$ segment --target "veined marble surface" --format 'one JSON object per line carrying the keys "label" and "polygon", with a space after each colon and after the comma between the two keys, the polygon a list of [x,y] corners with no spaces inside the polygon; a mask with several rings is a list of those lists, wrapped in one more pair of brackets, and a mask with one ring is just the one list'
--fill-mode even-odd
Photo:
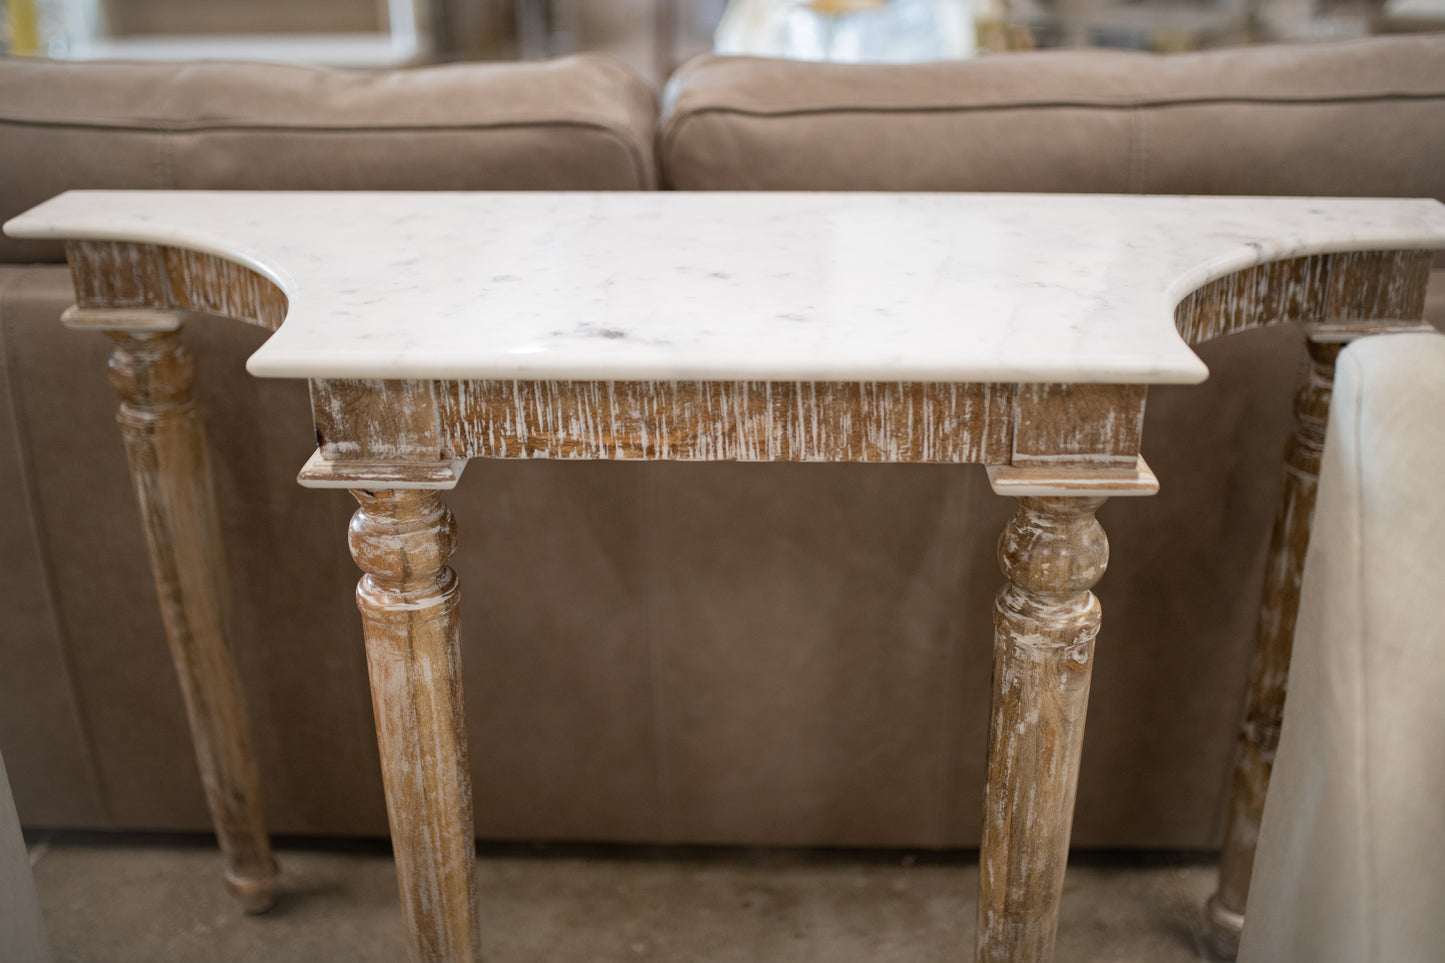
{"label": "veined marble surface", "polygon": [[138,241],[196,249],[242,262],[274,280],[290,298],[286,322],[247,363],[256,376],[560,380],[742,380],[1187,383],[1204,380],[1207,370],[1174,330],[1173,308],[1187,293],[1213,279],[1260,262],[1331,251],[1445,247],[1445,206],[1433,200],[973,194],[67,192],[4,225],[14,237]]}

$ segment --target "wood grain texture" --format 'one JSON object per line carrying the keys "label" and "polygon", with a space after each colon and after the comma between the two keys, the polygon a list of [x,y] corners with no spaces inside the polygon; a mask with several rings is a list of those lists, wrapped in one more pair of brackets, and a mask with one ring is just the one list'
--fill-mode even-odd
{"label": "wood grain texture", "polygon": [[163,261],[170,302],[175,306],[201,313],[244,321],[273,331],[279,328],[286,315],[287,299],[280,289],[269,280],[251,269],[214,255],[174,248],[163,248]]}
{"label": "wood grain texture", "polygon": [[1185,297],[1175,310],[1176,326],[1184,340],[1192,345],[1237,332],[1277,324],[1323,320],[1325,291],[1331,255],[1318,255],[1266,263],[1242,270],[1208,283]]}
{"label": "wood grain texture", "polygon": [[1246,911],[1258,834],[1283,718],[1305,556],[1308,549],[1336,360],[1342,347],[1356,337],[1418,329],[1432,259],[1428,251],[1334,254],[1318,281],[1319,320],[1307,325],[1310,365],[1296,393],[1294,404],[1296,427],[1286,449],[1283,497],[1270,540],[1250,681],[1231,787],[1225,839],[1221,854],[1218,887],[1206,904],[1206,919],[1215,953],[1230,960],[1237,954]]}
{"label": "wood grain texture", "polygon": [[991,384],[752,382],[558,382],[464,381],[437,385],[445,448],[458,457],[779,461],[938,462],[976,463],[1008,460],[1012,386]]}
{"label": "wood grain texture", "polygon": [[71,241],[66,244],[67,257],[78,302],[82,307],[107,308],[167,308],[175,306],[169,301],[164,271],[164,250],[156,245],[95,241]]}
{"label": "wood grain texture", "polygon": [[1013,442],[1010,464],[1020,466],[1072,463],[1102,468],[1132,469],[1138,459],[1147,388],[1140,385],[1077,384],[1021,384],[1016,387],[1013,414]]}
{"label": "wood grain texture", "polygon": [[1332,256],[1327,288],[1323,321],[1328,324],[1377,328],[1384,323],[1400,321],[1418,322],[1422,317],[1433,256],[1431,251],[1343,252]]}
{"label": "wood grain texture", "polygon": [[284,319],[288,301],[278,286],[253,270],[214,255],[156,245],[102,241],[70,241],[65,246],[78,301],[83,307],[122,308],[174,308],[238,320],[276,330]]}
{"label": "wood grain texture", "polygon": [[435,463],[443,458],[434,382],[421,380],[344,379],[313,379],[309,382],[317,441],[323,457],[333,460],[380,461]]}
{"label": "wood grain texture", "polygon": [[1019,510],[1006,527],[998,546],[999,563],[1008,580],[996,598],[992,712],[981,851],[977,952],[978,963],[1043,963],[1052,959],[1068,849],[1095,641],[1101,623],[1100,605],[1090,589],[1104,573],[1108,558],[1107,539],[1094,514],[1106,499],[1097,497],[1029,497],[1019,499]]}
{"label": "wood grain texture", "polygon": [[185,312],[162,308],[83,308],[77,305],[62,311],[61,321],[66,327],[76,330],[90,330],[102,332],[121,331],[134,333],[179,331],[185,319]]}
{"label": "wood grain texture", "polygon": [[191,396],[195,366],[175,333],[114,333],[109,379],[122,401],[118,414],[140,510],[165,629],[184,700],[207,803],[225,860],[227,885],[248,912],[262,912],[273,903],[276,871],[268,840],[253,741],[228,632],[229,584],[200,410]]}
{"label": "wood grain texture", "polygon": [[988,465],[986,469],[994,494],[1012,497],[1039,496],[1083,496],[1092,495],[1108,497],[1154,495],[1160,487],[1157,478],[1142,457],[1138,457],[1133,465],[1127,468],[1081,468],[1077,466],[1049,464],[1041,466],[1006,466]]}
{"label": "wood grain texture", "polygon": [[634,460],[1009,464],[1131,471],[1137,463],[1146,389],[1136,385],[763,382],[373,381],[332,379],[312,381],[313,407],[323,459],[336,461],[406,461],[424,465],[469,457]]}
{"label": "wood grain texture", "polygon": [[458,582],[447,562],[455,549],[456,529],[452,515],[435,491],[354,490],[359,507],[350,524],[350,552],[364,573],[356,593],[362,619],[391,832],[411,963],[454,963],[479,959],[472,804],[462,690]]}
{"label": "wood grain texture", "polygon": [[1419,322],[1433,256],[1430,251],[1373,251],[1316,255],[1261,264],[1212,281],[1185,297],[1175,309],[1176,326],[1184,340],[1192,345],[1240,331],[1282,323],[1353,327],[1357,335],[1375,333],[1395,322]]}
{"label": "wood grain texture", "polygon": [[354,489],[360,487],[414,489],[449,490],[455,487],[467,463],[463,460],[449,460],[427,463],[405,462],[385,462],[350,460],[328,460],[318,447],[298,475],[298,482],[304,487],[326,489]]}

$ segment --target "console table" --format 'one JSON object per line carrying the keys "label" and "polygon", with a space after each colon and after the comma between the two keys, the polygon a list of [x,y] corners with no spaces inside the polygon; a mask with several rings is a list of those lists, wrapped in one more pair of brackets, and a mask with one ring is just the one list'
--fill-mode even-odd
{"label": "console table", "polygon": [[191,362],[176,333],[192,314],[238,318],[276,332],[247,363],[255,376],[308,379],[319,448],[299,474],[303,486],[350,488],[361,506],[349,524],[384,778],[412,960],[469,960],[477,955],[472,814],[461,687],[454,519],[442,501],[470,457],[976,463],[986,465],[994,490],[1020,502],[998,545],[1005,582],[995,605],[996,640],[976,959],[1037,962],[1052,957],[1100,606],[1090,590],[1107,566],[1108,544],[1094,513],[1108,497],[1152,494],[1158,484],[1138,454],[1148,385],[1201,382],[1208,373],[1188,345],[1251,327],[1294,321],[1307,326],[1313,363],[1297,402],[1298,424],[1268,578],[1255,699],[1264,715],[1246,727],[1246,754],[1267,769],[1287,655],[1335,353],[1357,334],[1419,327],[1431,248],[1445,246],[1445,205],[1427,200],[876,194],[569,194],[70,192],[8,223],[7,234],[66,240],[78,298],[65,323],[106,332],[115,344],[110,368],[165,621],[231,886],[254,909],[269,903],[274,877],[241,695],[225,634],[226,579]]}

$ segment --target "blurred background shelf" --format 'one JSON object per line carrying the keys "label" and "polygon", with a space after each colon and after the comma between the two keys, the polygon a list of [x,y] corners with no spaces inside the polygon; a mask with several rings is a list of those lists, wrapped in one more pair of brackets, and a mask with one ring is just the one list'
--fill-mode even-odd
{"label": "blurred background shelf", "polygon": [[425,0],[308,0],[304,3],[254,0],[7,0],[11,52],[78,60],[121,59],[170,61],[212,59],[299,62],[333,66],[383,68],[431,61],[429,8]]}

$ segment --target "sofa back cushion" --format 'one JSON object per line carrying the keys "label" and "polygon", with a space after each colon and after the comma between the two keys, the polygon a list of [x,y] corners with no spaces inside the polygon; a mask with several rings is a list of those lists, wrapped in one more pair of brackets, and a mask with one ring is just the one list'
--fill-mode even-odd
{"label": "sofa back cushion", "polygon": [[[623,64],[591,54],[546,63],[453,65],[422,69],[370,72],[258,63],[139,64],[0,60],[0,219],[9,218],[64,190],[77,188],[371,190],[649,189],[655,187],[653,132],[656,108],[652,90]],[[2,238],[0,262],[63,261],[60,245]]]}
{"label": "sofa back cushion", "polygon": [[1056,51],[983,57],[972,61],[895,66],[825,64],[706,56],[686,65],[669,84],[659,140],[664,184],[679,189],[924,190],[1400,196],[1445,196],[1445,34],[1302,46],[1266,46],[1176,56],[1104,51]]}

